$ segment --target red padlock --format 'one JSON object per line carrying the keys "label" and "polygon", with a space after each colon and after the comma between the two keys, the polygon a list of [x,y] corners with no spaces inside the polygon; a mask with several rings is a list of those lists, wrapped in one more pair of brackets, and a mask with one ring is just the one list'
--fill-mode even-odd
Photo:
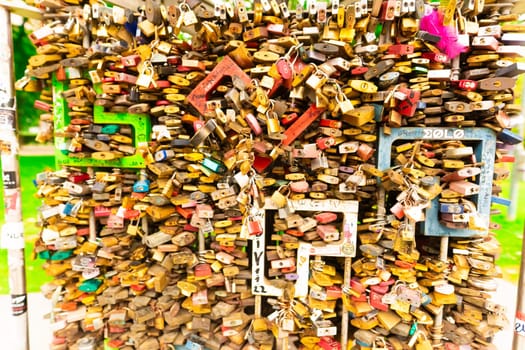
{"label": "red padlock", "polygon": [[127,220],[136,219],[140,216],[140,211],[138,210],[133,209],[129,209],[124,211],[124,219],[129,219]]}
{"label": "red padlock", "polygon": [[368,70],[368,68],[363,66],[358,67],[354,68],[350,71],[352,75],[360,75],[365,74]]}
{"label": "red padlock", "polygon": [[320,341],[317,343],[317,347],[318,346],[324,350],[341,350],[341,344],[335,340],[331,337],[323,336],[324,337],[320,337]]}
{"label": "red padlock", "polygon": [[204,263],[198,263],[194,268],[194,273],[195,277],[199,280],[203,280],[208,278],[212,276],[212,270],[210,264]]}
{"label": "red padlock", "polygon": [[401,115],[405,116],[410,117],[414,116],[418,103],[420,99],[421,92],[419,90],[415,90],[402,87],[398,91],[406,96],[403,100],[399,101],[396,107],[396,109]]}
{"label": "red padlock", "polygon": [[74,172],[68,176],[68,180],[72,182],[77,184],[85,181],[90,179],[90,175],[86,173],[78,172]]}
{"label": "red padlock", "polygon": [[248,226],[248,231],[250,235],[260,236],[263,232],[263,228],[262,225],[259,220],[255,220],[253,217],[249,217],[248,220],[247,224]]}
{"label": "red padlock", "polygon": [[463,79],[462,80],[452,81],[450,82],[455,85],[459,88],[459,89],[469,91],[474,91],[476,90],[478,86],[478,82],[473,80]]}
{"label": "red padlock", "polygon": [[[167,80],[155,80],[156,87],[159,89],[169,88],[171,86],[171,82],[170,82]],[[163,105],[167,105],[171,103],[169,101],[165,101],[167,102]],[[160,105],[157,103],[163,100],[161,100],[160,100],[156,102],[156,105]]]}
{"label": "red padlock", "polygon": [[281,124],[285,126],[291,124],[299,117],[297,113],[294,112],[294,113],[283,115],[281,119]]}
{"label": "red padlock", "polygon": [[342,127],[342,122],[337,120],[325,119],[321,119],[319,122],[319,126],[321,127],[325,127],[339,129]]}
{"label": "red padlock", "polygon": [[47,112],[50,112],[52,109],[52,105],[45,102],[39,100],[35,100],[34,104],[34,108]]}
{"label": "red padlock", "polygon": [[300,237],[304,236],[304,232],[301,231],[296,229],[290,228],[284,232],[287,233],[285,234],[296,237]]}
{"label": "red padlock", "polygon": [[205,124],[206,123],[202,120],[195,120],[193,123],[193,128],[195,132],[196,132],[202,128]]}
{"label": "red padlock", "polygon": [[427,52],[423,52],[421,56],[422,58],[426,58],[433,62],[440,63],[447,63],[449,60],[448,56],[445,54],[441,53]]}
{"label": "red padlock", "polygon": [[111,213],[111,208],[103,206],[95,206],[94,209],[94,216],[99,218],[102,217],[108,217]]}
{"label": "red padlock", "polygon": [[296,271],[296,267],[295,265],[287,268],[281,268],[281,272],[285,274],[290,273],[292,273]]}
{"label": "red padlock", "polygon": [[334,137],[330,136],[331,137],[318,138],[316,141],[317,147],[322,150],[324,150],[331,147],[331,146],[335,145],[336,141]]}
{"label": "red padlock", "polygon": [[281,86],[285,86],[286,85],[289,90],[290,88],[291,87],[287,84],[284,84],[288,81],[286,81],[282,78],[278,78],[280,79],[275,79],[273,86],[267,93],[268,97],[272,97],[279,89]]}
{"label": "red padlock", "polygon": [[366,288],[361,282],[361,280],[355,277],[351,279],[350,284],[351,289],[356,292],[360,294],[365,292]]}
{"label": "red padlock", "polygon": [[186,231],[193,232],[195,233],[199,231],[199,228],[197,227],[192,226],[192,225],[188,223],[184,225],[183,230]]}
{"label": "red padlock", "polygon": [[89,227],[80,227],[82,228],[78,228],[76,234],[78,236],[88,236],[89,234]]}
{"label": "red padlock", "polygon": [[330,286],[326,287],[326,294],[327,298],[332,299],[337,299],[342,297],[342,289],[338,286],[333,285],[335,286]]}
{"label": "red padlock", "polygon": [[375,291],[370,291],[370,297],[369,302],[371,306],[380,311],[385,311],[385,312],[389,310],[389,305],[384,303],[383,303],[382,299],[384,295]]}
{"label": "red padlock", "polygon": [[389,46],[388,50],[388,54],[394,54],[402,56],[414,53],[414,46],[410,45],[400,44],[395,44],[397,45],[393,45]]}

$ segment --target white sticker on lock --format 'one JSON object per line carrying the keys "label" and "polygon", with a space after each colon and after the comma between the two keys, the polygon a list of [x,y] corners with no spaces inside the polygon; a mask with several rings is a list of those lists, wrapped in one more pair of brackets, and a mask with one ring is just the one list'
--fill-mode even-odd
{"label": "white sticker on lock", "polygon": [[234,175],[234,178],[237,183],[240,187],[241,188],[243,188],[249,185],[250,181],[250,176],[241,172],[238,172],[238,173]]}

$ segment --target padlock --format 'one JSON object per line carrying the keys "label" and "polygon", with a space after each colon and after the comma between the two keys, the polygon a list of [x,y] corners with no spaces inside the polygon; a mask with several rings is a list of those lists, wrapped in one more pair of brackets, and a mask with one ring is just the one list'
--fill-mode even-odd
{"label": "padlock", "polygon": [[259,235],[263,233],[265,231],[264,230],[260,221],[252,217],[248,217],[247,222],[248,229],[248,233],[251,235]]}
{"label": "padlock", "polygon": [[[343,267],[338,265],[332,276],[313,258],[311,280],[304,283],[301,267],[304,241],[321,256],[326,248],[347,251],[347,236],[359,236],[361,244],[353,271],[363,281],[363,290],[352,297],[343,292],[343,303],[359,320],[353,326],[375,327],[377,306],[384,329],[408,341],[408,317],[415,317],[420,324],[431,324],[432,305],[427,288],[418,309],[412,299],[395,298],[384,304],[378,285],[390,278],[433,288],[443,277],[436,263],[425,263],[417,248],[437,258],[436,242],[415,246],[416,228],[408,223],[422,219],[435,198],[438,208],[435,218],[446,225],[466,225],[477,231],[489,226],[468,199],[482,183],[475,178],[486,163],[473,157],[477,150],[427,140],[395,151],[396,170],[381,168],[378,129],[381,125],[387,134],[397,128],[434,126],[491,127],[503,142],[518,143],[519,139],[505,130],[514,114],[508,90],[521,68],[505,64],[509,55],[519,53],[520,37],[508,36],[504,27],[481,22],[476,34],[489,44],[474,38],[476,14],[489,15],[481,4],[467,4],[468,22],[454,9],[443,14],[446,26],[457,16],[460,36],[489,52],[468,51],[459,56],[440,46],[440,34],[424,27],[425,15],[422,1],[359,1],[349,6],[308,4],[291,16],[285,4],[271,1],[255,4],[253,14],[240,5],[219,4],[213,8],[192,2],[166,8],[153,1],[136,13],[97,4],[85,7],[83,19],[64,15],[52,6],[45,9],[64,24],[49,24],[35,39],[37,54],[28,70],[29,81],[49,80],[53,71],[60,70],[57,81],[63,84],[63,104],[51,107],[52,95],[44,95],[38,107],[51,111],[68,110],[54,120],[72,120],[54,130],[65,137],[61,164],[84,164],[86,158],[107,166],[142,165],[128,162],[130,156],[148,167],[141,172],[116,174],[71,184],[42,184],[39,192],[46,204],[41,215],[45,227],[41,236],[60,253],[78,246],[97,256],[98,274],[107,276],[98,295],[90,291],[81,303],[109,308],[108,342],[115,348],[130,340],[144,347],[161,347],[169,343],[198,348],[240,347],[275,348],[285,339],[295,346],[334,348],[342,346],[334,340],[336,291],[343,283]],[[263,274],[250,278],[243,253],[250,239],[253,251],[262,234],[250,235],[250,224],[264,223],[252,210],[265,208],[265,195],[273,209],[265,211],[264,228],[273,227],[262,248],[269,261],[296,262],[283,267],[267,265]],[[266,327],[250,328],[248,320],[231,328],[229,313],[252,302],[251,291],[268,295],[279,289],[276,315],[268,318]],[[332,210],[299,211],[295,203],[320,203],[334,199],[359,201],[357,235],[352,234],[351,224],[315,216]],[[471,259],[473,275],[451,273],[449,282],[491,289],[492,268]],[[445,310],[444,321],[466,317],[488,318],[469,307],[477,298]],[[70,314],[86,333],[99,334],[107,318],[98,315],[80,322],[81,316]],[[102,246],[89,248],[86,233],[91,211]],[[465,243],[450,237],[456,252],[468,251],[468,246],[490,250],[492,241]],[[53,263],[46,266],[66,286],[72,285],[62,266]],[[110,112],[118,113],[120,128],[99,128]],[[383,184],[391,206],[376,203],[378,182]],[[196,31],[191,43],[167,38],[183,31]],[[127,128],[122,116],[136,111],[141,121]],[[404,321],[390,328],[390,307],[396,309]],[[293,289],[306,291],[309,309],[293,296]],[[150,139],[148,129],[136,130],[149,117],[155,125]],[[93,18],[93,33],[83,32],[83,20]],[[78,290],[68,286],[64,298],[77,299]],[[140,27],[133,33],[127,32],[126,18]],[[461,339],[460,335],[446,328],[446,339]],[[334,229],[325,231],[322,224],[341,228],[337,242]],[[116,312],[117,299],[129,315]],[[73,332],[65,337],[70,345],[76,341]],[[360,346],[365,337],[356,332],[355,340]],[[287,333],[297,331],[302,335],[299,340]],[[171,280],[175,269],[180,287]],[[404,39],[385,49],[399,35]],[[256,24],[242,32],[244,22]],[[478,331],[481,342],[489,332]],[[81,287],[91,291],[97,286],[86,284]],[[301,341],[316,333],[315,341]],[[185,95],[196,112],[185,105]],[[491,324],[503,324],[491,315]],[[246,46],[235,42],[242,35]],[[225,260],[221,251],[235,258]],[[367,347],[386,345],[367,342]],[[414,347],[425,341],[419,336]],[[81,79],[87,69],[90,79]],[[86,60],[84,49],[93,54]],[[379,246],[390,250],[379,254]],[[497,48],[493,39],[502,39]],[[415,289],[406,287],[407,296]],[[322,322],[333,319],[333,326]]]}
{"label": "padlock", "polygon": [[141,172],[139,180],[133,185],[133,191],[136,192],[140,193],[149,192],[149,185],[150,183],[148,179],[147,180],[147,175],[145,172]]}
{"label": "padlock", "polygon": [[287,195],[288,197],[290,191],[287,187],[283,186],[282,186],[275,190],[272,195],[271,199],[278,209],[283,208],[287,205]]}

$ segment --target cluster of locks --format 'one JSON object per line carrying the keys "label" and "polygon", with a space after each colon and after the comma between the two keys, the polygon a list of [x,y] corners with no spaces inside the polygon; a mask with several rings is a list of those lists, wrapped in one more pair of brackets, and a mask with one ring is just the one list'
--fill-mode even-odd
{"label": "cluster of locks", "polygon": [[[97,3],[44,0],[37,3],[45,12],[46,23],[29,36],[38,50],[16,88],[30,90],[53,87],[53,94],[46,89],[34,106],[42,111],[40,140],[54,139],[59,171],[42,173],[37,177],[42,232],[35,249],[53,280],[41,288],[53,301],[53,349],[273,349],[452,349],[495,349],[491,339],[506,323],[503,308],[489,300],[499,274],[494,261],[500,251],[489,218],[491,202],[500,203],[498,182],[509,174],[498,164],[513,160],[508,151],[523,140],[509,130],[521,108],[513,103],[514,80],[525,68],[514,59],[522,54],[525,26],[506,23],[517,19],[505,7],[473,1],[428,4],[421,0],[362,0],[342,4],[311,1],[290,10],[286,1],[260,0],[249,11],[243,3],[162,2],[150,0],[131,9]],[[450,236],[446,248],[438,236]]]}

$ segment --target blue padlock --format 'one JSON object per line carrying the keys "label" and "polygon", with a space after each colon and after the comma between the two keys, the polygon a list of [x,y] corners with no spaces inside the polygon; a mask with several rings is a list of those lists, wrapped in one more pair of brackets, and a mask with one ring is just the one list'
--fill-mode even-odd
{"label": "blue padlock", "polygon": [[71,203],[69,202],[64,205],[62,212],[63,215],[70,216],[72,212],[74,205]]}
{"label": "blue padlock", "polygon": [[523,142],[523,137],[519,136],[521,135],[515,133],[508,129],[503,129],[497,136],[498,140],[499,140],[507,144],[514,145],[518,144]]}
{"label": "blue padlock", "polygon": [[137,193],[142,193],[149,192],[150,184],[150,180],[147,179],[147,175],[145,171],[141,170],[139,180],[134,183],[133,187],[133,191]]}
{"label": "blue padlock", "polygon": [[212,171],[216,173],[222,173],[226,171],[226,167],[219,161],[215,159],[208,157],[207,157],[203,159],[202,164],[203,166]]}
{"label": "blue padlock", "polygon": [[104,125],[101,132],[107,134],[114,134],[118,132],[119,130],[119,126],[114,124],[110,124],[108,125]]}
{"label": "blue padlock", "polygon": [[442,213],[458,214],[462,214],[464,212],[464,208],[463,205],[454,203],[440,203],[440,210],[438,210]]}

